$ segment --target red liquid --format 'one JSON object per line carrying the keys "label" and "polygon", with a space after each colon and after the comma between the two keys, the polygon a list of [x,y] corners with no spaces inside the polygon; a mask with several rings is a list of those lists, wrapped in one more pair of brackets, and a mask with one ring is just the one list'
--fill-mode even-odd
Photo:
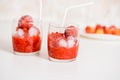
{"label": "red liquid", "polygon": [[[49,34],[48,37],[48,52],[50,57],[57,59],[65,60],[69,59],[73,59],[76,58],[78,51],[79,43],[78,45],[78,41],[77,39],[75,43],[74,46],[69,48],[70,47],[64,47],[58,46],[58,40],[57,42],[58,39],[56,38],[59,38],[58,35],[55,33],[51,33],[53,34]],[[60,32],[60,35],[59,36],[62,34]],[[55,36],[56,34],[57,36]],[[53,39],[53,37],[54,37],[54,38]]]}
{"label": "red liquid", "polygon": [[21,52],[26,53],[39,51],[41,48],[41,39],[39,35],[34,36],[30,37],[31,36],[27,36],[23,38],[22,38],[16,35],[15,34],[12,38],[13,46],[14,51],[19,52]]}

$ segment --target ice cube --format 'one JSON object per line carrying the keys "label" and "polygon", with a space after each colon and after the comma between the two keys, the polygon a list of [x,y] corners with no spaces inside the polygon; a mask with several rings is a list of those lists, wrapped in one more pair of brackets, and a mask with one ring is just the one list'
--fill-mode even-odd
{"label": "ice cube", "polygon": [[24,31],[22,29],[18,29],[17,34],[18,36],[23,37],[24,37]]}
{"label": "ice cube", "polygon": [[68,44],[68,48],[70,48],[74,46],[75,42],[74,38],[70,37],[69,37],[67,42]]}
{"label": "ice cube", "polygon": [[35,27],[31,27],[29,31],[29,35],[32,36],[37,35],[38,32],[36,28]]}
{"label": "ice cube", "polygon": [[70,36],[66,38],[68,39],[66,40],[74,40],[76,39],[72,36]]}
{"label": "ice cube", "polygon": [[62,47],[67,47],[67,43],[66,40],[62,39],[60,39],[59,42],[59,46]]}

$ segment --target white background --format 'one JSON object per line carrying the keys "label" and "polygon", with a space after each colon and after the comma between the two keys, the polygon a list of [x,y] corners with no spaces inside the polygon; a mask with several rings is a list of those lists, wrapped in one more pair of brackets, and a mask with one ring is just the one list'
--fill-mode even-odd
{"label": "white background", "polygon": [[[76,61],[71,62],[67,63],[60,63],[52,62],[48,60],[47,44],[47,40],[48,22],[58,20],[59,24],[62,19],[63,14],[65,8],[72,5],[83,3],[81,0],[70,0],[72,1],[64,0],[52,0],[54,1],[44,0],[43,3],[44,3],[43,18],[44,22],[42,28],[43,26],[43,41],[42,48],[40,56],[18,56],[13,54],[12,49],[12,43],[11,39],[12,29],[12,24],[11,20],[15,17],[22,14],[19,10],[18,8],[24,4],[28,4],[21,0],[22,4],[21,2],[20,4],[18,0],[19,5],[12,5],[16,3],[18,3],[13,0],[10,2],[7,0],[1,0],[0,3],[0,44],[0,80],[120,80],[120,48],[120,41],[109,41],[95,40],[89,39],[82,37],[80,37],[80,44],[78,56],[76,60]],[[120,19],[119,16],[119,0],[108,0],[102,1],[104,0],[98,1],[100,0],[93,0],[101,5],[97,7],[96,10],[92,10],[97,13],[95,18],[99,20],[105,18],[102,16],[106,14],[107,18],[110,18],[111,22],[118,24],[120,22],[114,22],[114,18],[116,20]],[[80,19],[79,15],[69,15],[70,17],[66,20],[73,19],[73,21],[69,21],[67,22],[72,22],[77,21],[77,23],[80,23]],[[36,5],[38,9],[39,4],[37,4],[37,1],[39,0],[35,0],[35,4],[34,1],[29,2],[29,4],[34,4],[31,6],[36,7]],[[101,10],[103,9],[103,4],[104,6],[103,15],[101,13],[102,18],[97,17],[99,13],[97,10]],[[34,16],[39,16],[39,11],[34,9],[30,9],[32,15],[32,10],[36,10],[33,12]],[[82,18],[86,18],[84,14]],[[110,15],[115,15],[111,17]],[[110,5],[114,5],[115,6],[110,6]],[[26,12],[26,8],[22,8],[25,9]],[[92,15],[88,16],[91,17],[91,16]],[[4,5],[6,4],[7,6]],[[58,9],[61,8],[63,9]],[[107,13],[108,10],[108,15]]]}

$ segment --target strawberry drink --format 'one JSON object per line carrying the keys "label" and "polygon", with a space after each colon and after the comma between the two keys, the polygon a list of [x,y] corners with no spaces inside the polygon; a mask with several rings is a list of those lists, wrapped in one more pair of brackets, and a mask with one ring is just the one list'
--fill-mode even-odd
{"label": "strawberry drink", "polygon": [[36,25],[31,16],[27,15],[24,15],[26,16],[22,16],[18,21],[18,23],[19,24],[15,25],[15,30],[12,36],[13,48],[15,54],[26,55],[32,55],[38,53],[39,53],[39,52],[41,48],[41,33],[38,25]]}
{"label": "strawberry drink", "polygon": [[78,30],[75,26],[61,27],[57,27],[51,26],[49,27],[48,42],[48,49],[49,59],[53,61],[64,61],[62,62],[66,61],[69,62],[67,61],[72,61],[76,59],[78,51],[79,44],[78,35]]}

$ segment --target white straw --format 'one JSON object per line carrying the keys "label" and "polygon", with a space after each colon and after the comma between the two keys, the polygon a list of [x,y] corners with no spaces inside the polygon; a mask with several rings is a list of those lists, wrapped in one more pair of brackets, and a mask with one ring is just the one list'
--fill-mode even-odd
{"label": "white straw", "polygon": [[72,8],[84,7],[94,4],[93,2],[88,2],[90,3],[79,4],[81,5],[76,5],[66,8],[63,18],[61,27],[62,26],[63,28],[64,25],[66,16],[69,10],[74,9]]}
{"label": "white straw", "polygon": [[42,20],[42,9],[43,5],[41,4],[43,4],[42,1],[43,0],[40,0],[40,15],[39,19]]}

